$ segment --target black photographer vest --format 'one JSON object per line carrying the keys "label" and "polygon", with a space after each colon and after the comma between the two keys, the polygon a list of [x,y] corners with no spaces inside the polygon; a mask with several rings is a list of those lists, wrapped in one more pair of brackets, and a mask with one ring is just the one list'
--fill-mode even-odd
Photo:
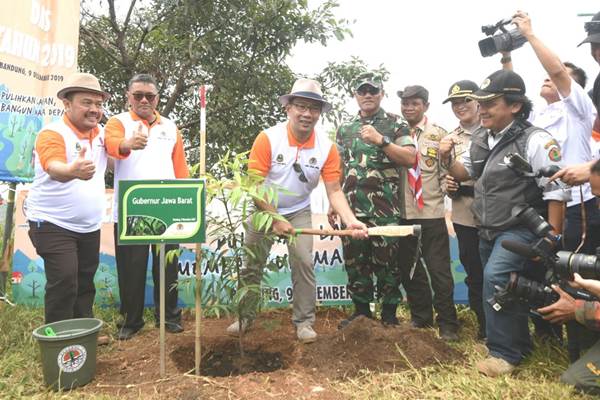
{"label": "black photographer vest", "polygon": [[516,205],[526,203],[534,208],[542,215],[546,215],[546,208],[542,196],[542,191],[537,185],[534,178],[522,176],[505,165],[504,156],[510,153],[517,153],[527,160],[527,144],[532,133],[540,130],[526,121],[515,120],[513,124],[502,136],[499,142],[490,150],[488,144],[488,130],[479,130],[473,134],[470,149],[470,156],[476,182],[474,186],[475,196],[471,209],[479,221],[480,236],[487,240],[493,240],[500,232],[517,225],[518,221],[510,215],[512,208]]}

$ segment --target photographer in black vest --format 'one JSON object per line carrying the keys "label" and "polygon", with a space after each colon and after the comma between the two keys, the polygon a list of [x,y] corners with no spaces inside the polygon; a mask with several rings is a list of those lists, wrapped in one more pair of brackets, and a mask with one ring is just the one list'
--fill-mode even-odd
{"label": "photographer in black vest", "polygon": [[569,199],[569,193],[546,186],[547,178],[526,177],[506,166],[504,159],[507,154],[518,154],[529,163],[534,171],[561,162],[561,153],[559,145],[547,131],[532,126],[527,120],[532,108],[531,102],[525,95],[525,86],[521,77],[512,71],[500,70],[490,75],[470,97],[479,102],[482,129],[473,135],[469,151],[462,155],[462,163],[453,157],[454,140],[450,137],[441,141],[440,148],[440,157],[451,175],[459,181],[475,179],[473,211],[479,222],[480,240],[479,250],[484,269],[483,299],[489,357],[477,363],[477,370],[488,376],[497,376],[510,373],[532,349],[528,326],[528,305],[523,303],[496,311],[488,301],[494,297],[495,286],[505,287],[511,272],[522,272],[526,259],[501,247],[501,241],[506,240],[529,243],[534,240],[535,236],[510,213],[515,205],[528,204],[547,217],[556,232],[560,232],[562,220],[562,202]]}

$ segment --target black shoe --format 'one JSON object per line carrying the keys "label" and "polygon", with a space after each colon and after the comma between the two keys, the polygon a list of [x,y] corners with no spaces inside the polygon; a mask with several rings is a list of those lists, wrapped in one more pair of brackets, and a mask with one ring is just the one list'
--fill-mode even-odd
{"label": "black shoe", "polygon": [[367,303],[354,303],[355,307],[354,313],[349,317],[343,320],[339,323],[338,328],[340,330],[346,327],[355,319],[360,316],[364,316],[368,318],[372,318],[372,314],[370,309],[370,305]]}
{"label": "black shoe", "polygon": [[[180,323],[174,322],[165,321],[165,330],[170,333],[180,333],[184,331],[184,329]],[[160,323],[156,322],[154,327],[159,328],[160,327]]]}
{"label": "black shoe", "polygon": [[396,315],[397,308],[397,304],[383,304],[382,309],[381,316],[381,320],[384,326],[385,325],[399,325],[399,321]]}
{"label": "black shoe", "polygon": [[459,341],[459,337],[455,329],[448,328],[444,328],[440,327],[439,333],[442,340],[452,342]]}
{"label": "black shoe", "polygon": [[432,324],[430,323],[422,322],[413,320],[412,319],[410,323],[412,328],[423,329],[427,329],[432,327]]}
{"label": "black shoe", "polygon": [[126,327],[122,327],[118,332],[116,336],[117,340],[129,340],[139,332],[140,328],[136,329]]}

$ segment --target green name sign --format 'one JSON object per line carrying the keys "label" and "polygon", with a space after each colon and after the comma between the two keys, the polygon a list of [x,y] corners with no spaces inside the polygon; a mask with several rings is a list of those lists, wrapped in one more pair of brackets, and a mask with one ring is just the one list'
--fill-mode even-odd
{"label": "green name sign", "polygon": [[151,180],[119,181],[118,224],[118,244],[194,243],[202,243],[205,239],[205,181],[195,179],[186,179],[184,180]]}

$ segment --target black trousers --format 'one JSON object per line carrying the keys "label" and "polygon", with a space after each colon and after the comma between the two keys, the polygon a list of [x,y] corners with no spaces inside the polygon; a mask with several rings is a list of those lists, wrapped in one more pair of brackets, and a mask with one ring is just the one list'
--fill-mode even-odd
{"label": "black trousers", "polygon": [[459,258],[464,268],[467,275],[465,279],[465,283],[468,289],[468,299],[470,308],[476,315],[478,322],[480,334],[485,335],[485,317],[483,309],[483,268],[479,253],[479,238],[477,228],[454,223],[453,225],[457,236],[459,249]]}
{"label": "black trousers", "polygon": [[[594,345],[600,338],[600,332],[591,331],[575,321],[568,321],[566,324],[569,357],[571,362],[577,360],[584,351]],[[579,252],[583,254],[595,254],[597,246],[600,246],[600,211],[598,210],[597,199],[593,198],[584,203],[587,227],[586,232],[586,238],[582,247]],[[567,208],[566,215],[566,221],[564,233],[565,245],[565,250],[572,251],[576,250],[581,241],[583,221],[581,214],[581,203]]]}
{"label": "black trousers", "polygon": [[[120,312],[124,319],[123,328],[140,329],[144,324],[143,315],[148,258],[152,250],[152,273],[154,285],[153,295],[154,299],[156,321],[159,321],[159,308],[160,278],[158,246],[154,245],[118,245],[117,234],[117,223],[114,227],[115,250],[120,298],[121,303]],[[178,272],[178,257],[174,257],[170,262],[166,262],[165,281],[166,288],[165,305],[165,320],[169,322],[181,323],[181,309],[177,306],[178,298],[177,282]],[[165,245],[165,252],[179,248],[177,244]]]}
{"label": "black trousers", "polygon": [[[424,259],[431,282],[431,286],[421,261],[418,262],[411,279],[408,273],[403,274],[403,285],[407,293],[407,298],[411,311],[411,319],[419,325],[432,325],[433,319],[432,301],[437,314],[436,321],[440,328],[454,330],[458,330],[458,322],[453,298],[454,288],[454,282],[450,267],[449,242],[447,230],[444,217],[437,219],[421,219],[403,220],[402,224],[419,224],[422,228],[421,247],[422,251],[420,257]],[[401,271],[408,271],[412,268],[412,264],[417,247],[418,239],[414,237],[407,237],[401,244]],[[433,288],[433,300],[431,291]]]}
{"label": "black trousers", "polygon": [[88,233],[79,233],[68,230],[48,222],[29,222],[29,236],[37,252],[43,258],[46,278],[45,295],[45,322],[49,323],[67,319],[93,317],[92,310],[95,294],[94,278],[99,262],[100,230]]}

